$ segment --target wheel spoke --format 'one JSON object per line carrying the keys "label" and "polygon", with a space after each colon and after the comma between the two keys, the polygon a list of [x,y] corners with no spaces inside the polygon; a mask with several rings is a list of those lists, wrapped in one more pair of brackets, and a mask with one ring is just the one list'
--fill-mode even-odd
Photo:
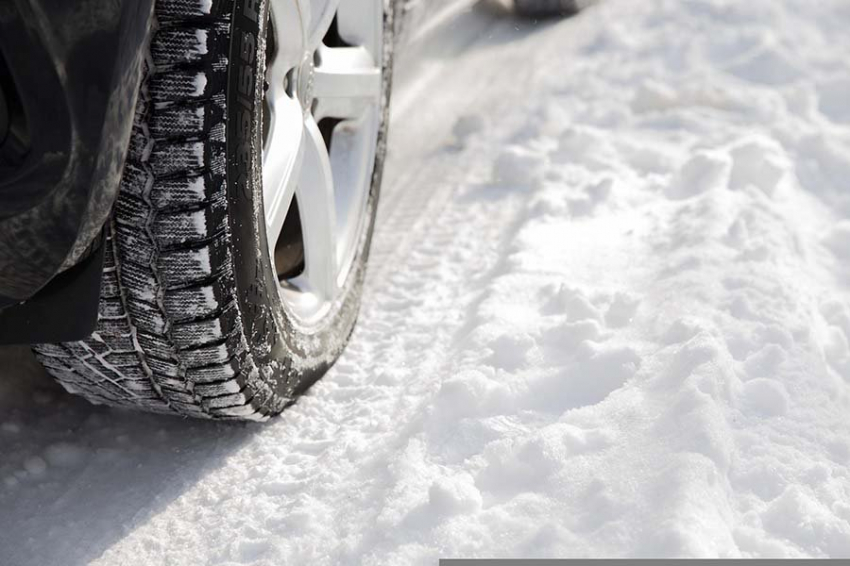
{"label": "wheel spoke", "polygon": [[303,123],[303,112],[298,102],[289,98],[284,94],[275,100],[267,98],[272,114],[272,119],[267,143],[264,149],[263,180],[263,188],[265,211],[269,241],[276,242],[280,234],[294,195],[296,186],[300,178],[306,141],[306,134]]}
{"label": "wheel spoke", "polygon": [[347,0],[339,4],[337,13],[338,23],[338,30],[341,37],[347,44],[365,47],[377,62],[381,60],[383,48],[383,10],[380,2],[372,0]]}
{"label": "wheel spoke", "polygon": [[324,140],[315,120],[311,116],[305,123],[303,162],[300,178],[295,190],[298,199],[305,253],[305,277],[314,291],[329,299],[335,295],[337,283],[336,256],[336,214],[333,178],[330,159]]}
{"label": "wheel spoke", "polygon": [[271,11],[271,23],[274,29],[275,52],[268,64],[266,75],[267,82],[271,85],[276,82],[282,85],[289,70],[301,64],[307,48],[307,31],[311,17],[310,6],[310,0],[286,0],[273,3]]}
{"label": "wheel spoke", "polygon": [[366,109],[379,101],[382,90],[382,80],[381,71],[368,51],[364,47],[334,48],[321,47],[318,53],[319,64],[315,72],[313,91],[316,101],[314,111],[317,121],[329,117],[341,119],[352,119],[361,116]]}
{"label": "wheel spoke", "polygon": [[332,22],[341,3],[341,0],[313,0],[312,5],[312,13],[307,36],[307,45],[310,50],[314,51],[319,48],[320,44],[330,28]]}

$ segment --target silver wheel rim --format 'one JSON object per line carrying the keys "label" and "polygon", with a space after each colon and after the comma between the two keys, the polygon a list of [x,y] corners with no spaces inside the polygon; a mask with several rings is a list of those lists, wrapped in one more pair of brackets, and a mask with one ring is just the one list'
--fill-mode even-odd
{"label": "silver wheel rim", "polygon": [[[382,112],[383,0],[270,0],[269,52],[267,56],[263,164],[263,194],[269,253],[278,275],[280,295],[284,308],[300,327],[307,328],[320,324],[342,294],[369,221],[367,213]],[[300,223],[302,267],[293,272],[276,252],[285,238],[292,238],[291,222],[294,214]]]}

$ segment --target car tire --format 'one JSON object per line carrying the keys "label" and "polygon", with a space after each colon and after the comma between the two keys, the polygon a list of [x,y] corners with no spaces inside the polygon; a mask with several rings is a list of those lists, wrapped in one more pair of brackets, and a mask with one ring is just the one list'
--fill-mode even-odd
{"label": "car tire", "polygon": [[[375,136],[367,132],[369,167],[348,268],[335,281],[334,292],[322,292],[322,309],[302,318],[295,307],[308,296],[282,275],[276,261],[281,248],[301,247],[301,272],[290,279],[304,278],[304,249],[313,236],[299,223],[296,204],[291,205],[281,232],[303,231],[283,246],[269,240],[266,171],[279,164],[277,156],[266,157],[269,83],[262,80],[271,64],[274,25],[269,23],[269,3],[265,0],[159,0],[119,196],[105,231],[105,263],[97,329],[89,339],[77,342],[34,346],[37,358],[62,386],[94,403],[190,417],[260,421],[281,412],[326,372],[340,355],[352,331],[358,313],[385,155],[394,24],[392,3],[378,0],[380,47],[374,54],[380,96],[369,105]],[[297,79],[304,91],[320,87],[321,67],[305,58],[304,67],[293,68],[282,87],[295,103],[313,105],[303,111],[306,121],[320,99],[291,85]],[[304,185],[314,147],[300,150],[301,167],[295,190]],[[336,42],[341,40],[339,23],[315,12],[322,25],[332,27]],[[300,22],[305,46],[313,29],[311,20]],[[291,202],[314,198],[296,191]],[[322,132],[332,158],[328,132]],[[318,259],[320,254],[311,249],[308,257]],[[311,0],[313,6],[324,6],[323,0]]]}

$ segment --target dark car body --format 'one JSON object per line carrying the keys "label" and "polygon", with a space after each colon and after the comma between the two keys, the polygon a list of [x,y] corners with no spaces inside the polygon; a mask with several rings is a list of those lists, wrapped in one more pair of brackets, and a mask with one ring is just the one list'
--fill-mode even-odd
{"label": "dark car body", "polygon": [[93,329],[100,278],[99,252],[103,227],[116,197],[130,133],[147,37],[150,29],[153,0],[0,0],[0,343],[51,341],[83,337]]}

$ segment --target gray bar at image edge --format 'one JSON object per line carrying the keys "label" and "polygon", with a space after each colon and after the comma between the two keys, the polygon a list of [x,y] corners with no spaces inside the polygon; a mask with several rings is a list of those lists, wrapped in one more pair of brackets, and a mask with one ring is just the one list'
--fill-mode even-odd
{"label": "gray bar at image edge", "polygon": [[[795,566],[811,561],[803,559],[567,559],[440,559],[439,566],[581,566],[585,565],[594,566],[627,566],[631,565],[646,566],[657,563],[666,566],[724,566],[728,565],[747,566]],[[838,559],[818,560],[818,563],[850,565],[850,558]]]}

